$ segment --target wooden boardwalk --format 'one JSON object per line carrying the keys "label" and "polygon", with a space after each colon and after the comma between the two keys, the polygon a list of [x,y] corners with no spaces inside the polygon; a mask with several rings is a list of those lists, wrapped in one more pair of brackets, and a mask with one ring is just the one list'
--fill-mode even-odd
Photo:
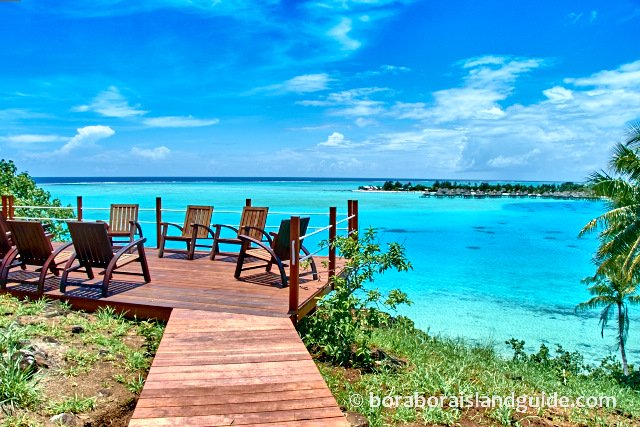
{"label": "wooden boardwalk", "polygon": [[221,426],[236,425],[251,426],[260,425],[283,426],[349,426],[290,321],[280,318],[176,309],[172,314],[130,423],[130,427],[149,426]]}
{"label": "wooden boardwalk", "polygon": [[[75,308],[93,310],[102,306],[111,306],[130,315],[168,320],[167,326],[129,426],[223,426],[228,425],[301,426],[349,426],[296,331],[289,317],[289,289],[276,287],[279,275],[258,270],[251,274],[244,274],[241,281],[234,279],[235,257],[221,256],[212,262],[204,254],[192,261],[185,260],[183,256],[174,254],[158,259],[155,249],[147,251],[152,281],[144,284],[135,276],[115,276],[107,297],[102,298],[98,287],[86,287],[99,280],[89,281],[80,274],[72,273],[66,295],[58,292],[59,278],[52,276],[46,281],[45,294],[48,298],[68,300]],[[315,298],[328,291],[328,275],[325,269],[317,282],[309,276],[301,277],[299,302],[304,312],[315,306]],[[29,282],[36,278],[35,274],[16,270],[9,275],[8,292],[18,296],[34,296],[35,286]]]}

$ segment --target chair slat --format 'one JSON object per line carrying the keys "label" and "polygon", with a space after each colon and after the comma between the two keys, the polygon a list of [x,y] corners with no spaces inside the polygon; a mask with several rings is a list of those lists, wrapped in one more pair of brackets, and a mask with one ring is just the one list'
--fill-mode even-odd
{"label": "chair slat", "polygon": [[116,233],[129,234],[131,225],[130,221],[137,222],[138,220],[139,208],[139,204],[112,204],[110,208],[109,231],[111,233]]}
{"label": "chair slat", "polygon": [[[213,212],[213,206],[202,206],[188,205],[182,233],[182,237],[190,237],[192,234],[191,224],[198,224],[207,226],[211,226],[211,220]],[[208,238],[208,233],[206,229],[199,229],[198,231],[197,238]]]}
{"label": "chair slat", "polygon": [[108,236],[106,224],[95,222],[88,222],[70,221],[68,224],[69,229],[78,260],[81,265],[88,265],[102,268],[106,268],[114,255],[109,237]]}

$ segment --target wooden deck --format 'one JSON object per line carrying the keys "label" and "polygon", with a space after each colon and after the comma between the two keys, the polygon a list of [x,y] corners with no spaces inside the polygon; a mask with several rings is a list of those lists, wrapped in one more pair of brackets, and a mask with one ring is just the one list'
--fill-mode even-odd
{"label": "wooden deck", "polygon": [[[72,273],[66,295],[59,292],[59,278],[52,276],[46,280],[45,294],[48,298],[68,300],[75,308],[90,310],[103,306],[111,306],[130,315],[168,320],[167,326],[129,426],[219,426],[232,425],[255,426],[349,426],[296,331],[289,317],[289,288],[278,288],[279,275],[258,270],[244,273],[241,281],[234,278],[235,256],[220,256],[212,263],[204,253],[189,261],[182,255],[170,254],[159,260],[156,250],[150,248],[147,252],[152,281],[144,285],[139,277],[115,274],[107,297],[102,298],[100,288],[89,286],[99,280],[88,281],[82,274]],[[313,281],[310,275],[301,277],[299,303],[302,316],[315,306],[315,298],[329,291],[327,270],[322,270],[322,259],[316,258],[321,280]],[[7,292],[20,297],[35,295],[35,274],[18,270],[10,274]]]}
{"label": "wooden deck", "polygon": [[252,426],[259,425],[282,426],[349,426],[289,319],[176,309],[172,314],[130,423],[130,427],[149,426],[220,426],[235,425]]}
{"label": "wooden deck", "polygon": [[[65,294],[59,293],[59,278],[52,275],[46,280],[45,295],[53,299],[66,299],[76,308],[92,311],[101,306],[109,305],[132,316],[168,320],[172,309],[177,308],[279,317],[289,316],[289,288],[278,288],[279,280],[276,267],[270,274],[260,269],[244,272],[240,280],[234,279],[235,256],[218,255],[215,261],[210,261],[206,254],[196,254],[196,259],[189,261],[181,254],[165,254],[165,258],[158,258],[156,249],[146,249],[151,273],[151,283],[144,284],[141,277],[115,274],[109,289],[109,296],[101,298],[100,288],[80,285],[98,284],[101,276],[91,281],[79,273],[71,273],[70,283]],[[322,256],[316,260],[319,270],[320,280],[313,280],[310,275],[301,277],[299,302],[301,307],[315,304],[312,297],[327,290],[328,272],[322,268]],[[38,277],[34,274],[16,269],[9,274],[8,292],[18,296],[33,296],[36,291],[35,285],[25,283]],[[138,272],[139,265],[135,264],[126,268]]]}

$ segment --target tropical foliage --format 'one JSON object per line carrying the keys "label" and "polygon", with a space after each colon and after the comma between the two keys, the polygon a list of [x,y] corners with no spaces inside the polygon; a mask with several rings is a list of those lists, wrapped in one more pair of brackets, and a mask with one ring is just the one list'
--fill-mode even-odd
{"label": "tropical foliage", "polygon": [[405,256],[404,249],[399,243],[390,243],[384,251],[377,239],[377,232],[373,229],[369,229],[359,236],[340,237],[333,243],[339,254],[347,260],[342,274],[333,278],[334,291],[330,295],[319,302],[316,313],[303,319],[299,326],[300,333],[306,345],[316,354],[339,365],[348,366],[368,366],[373,362],[370,343],[372,331],[379,326],[387,323],[391,317],[385,312],[395,310],[398,305],[410,303],[406,294],[396,289],[384,294],[378,290],[370,287],[376,275],[391,269],[398,271],[407,271],[412,267]]}
{"label": "tropical foliage", "polygon": [[609,166],[610,171],[595,172],[590,178],[594,193],[607,199],[609,204],[608,211],[590,221],[581,231],[581,235],[599,230],[600,245],[593,259],[598,267],[595,276],[585,279],[593,298],[577,306],[577,310],[601,308],[600,321],[602,336],[611,318],[616,318],[617,337],[616,341],[621,354],[624,374],[629,375],[625,346],[629,325],[628,306],[640,303],[640,296],[636,295],[640,276],[640,122],[629,126],[626,141],[616,144]]}
{"label": "tropical foliage", "polygon": [[623,268],[629,277],[636,276],[640,271],[639,267],[640,263],[640,123],[636,123],[629,126],[626,141],[616,144],[612,157],[609,163],[609,171],[602,171],[593,173],[589,180],[596,195],[606,198],[609,204],[609,208],[607,212],[591,220],[581,231],[581,235],[599,230],[599,236],[601,243],[595,257],[596,262],[600,265],[599,272],[601,273],[608,269],[608,264],[616,262],[618,256],[624,256]]}
{"label": "tropical foliage", "polygon": [[617,257],[618,263],[607,263],[604,271],[600,271],[593,277],[589,277],[583,280],[589,285],[588,291],[593,295],[591,299],[577,306],[576,310],[581,311],[598,308],[602,308],[600,315],[601,335],[603,336],[610,319],[615,318],[617,333],[616,342],[620,351],[624,375],[629,375],[625,346],[629,327],[629,319],[628,306],[640,304],[640,297],[636,293],[638,284],[636,280],[631,280],[622,267],[622,258]]}
{"label": "tropical foliage", "polygon": [[[19,172],[13,161],[2,159],[0,162],[0,193],[3,195],[11,195],[15,197],[15,206],[31,206],[28,208],[17,208],[15,212],[15,217],[44,218],[69,218],[73,217],[73,210],[68,207],[64,207],[59,199],[52,198],[50,193],[37,186],[32,177],[26,172]],[[45,219],[43,222],[48,225],[50,230],[56,238],[60,239],[65,236],[65,229],[60,221],[50,221]],[[52,207],[60,209],[45,209],[39,207]]]}

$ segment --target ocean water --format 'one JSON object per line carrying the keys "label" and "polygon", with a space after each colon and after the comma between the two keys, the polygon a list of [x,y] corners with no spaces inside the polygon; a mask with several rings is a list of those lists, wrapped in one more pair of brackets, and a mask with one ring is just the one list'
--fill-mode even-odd
{"label": "ocean water", "polygon": [[[408,316],[421,328],[433,334],[462,338],[475,343],[491,343],[505,355],[510,353],[504,341],[512,337],[525,340],[528,350],[537,349],[542,342],[554,349],[557,343],[569,350],[578,350],[592,363],[617,350],[614,342],[615,332],[610,328],[601,339],[597,312],[575,314],[574,306],[590,297],[580,280],[594,272],[591,256],[598,244],[594,236],[578,239],[578,232],[587,221],[606,210],[603,202],[524,199],[423,199],[416,193],[352,192],[362,184],[380,184],[373,181],[243,181],[218,182],[138,182],[41,184],[54,196],[74,206],[77,195],[83,195],[86,218],[107,219],[109,210],[89,210],[93,208],[108,208],[110,203],[140,203],[144,231],[151,245],[155,242],[154,215],[155,197],[161,195],[164,208],[180,210],[188,204],[214,204],[214,222],[237,224],[245,198],[252,198],[254,206],[270,206],[269,224],[274,226],[291,213],[311,213],[311,227],[326,226],[328,206],[337,206],[340,218],[346,216],[347,199],[359,199],[360,227],[378,227],[382,242],[398,241],[404,244],[414,270],[408,273],[386,273],[375,284],[382,290],[399,288],[408,293],[414,304],[398,311]],[[640,357],[640,317],[633,310],[628,342],[630,361],[638,364]],[[164,220],[183,222],[183,212],[164,212]],[[327,236],[322,233],[306,243],[310,249]]]}

